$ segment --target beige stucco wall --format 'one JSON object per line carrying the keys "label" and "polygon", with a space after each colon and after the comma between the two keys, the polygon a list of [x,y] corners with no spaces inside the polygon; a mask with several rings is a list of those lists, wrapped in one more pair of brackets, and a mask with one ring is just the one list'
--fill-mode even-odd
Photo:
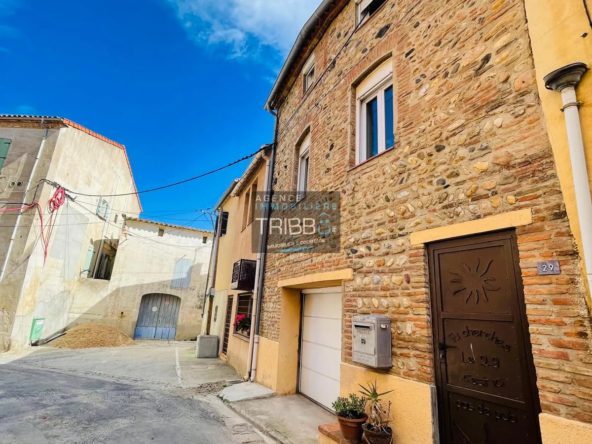
{"label": "beige stucco wall", "polygon": [[[543,78],[554,70],[575,62],[583,62],[590,66],[592,65],[592,28],[587,18],[582,0],[525,0],[530,38],[532,47],[538,87],[549,136],[553,150],[557,170],[572,231],[581,252],[581,229],[576,204],[564,115],[561,110],[562,106],[561,93],[547,90]],[[588,171],[592,172],[592,77],[588,72],[577,89],[578,98],[583,104],[580,111],[584,141],[586,152]],[[592,229],[588,220],[585,229]],[[584,261],[582,256],[582,270],[585,270]],[[592,174],[588,175],[592,187]]]}
{"label": "beige stucco wall", "polygon": [[552,415],[548,414],[541,414],[539,418],[541,429],[543,444],[575,444],[592,442],[592,425],[577,421],[570,420]]}
{"label": "beige stucco wall", "polygon": [[277,378],[279,363],[278,364],[279,348],[279,342],[273,341],[263,337],[260,337],[257,358],[257,366],[256,381],[274,391],[277,391]]}
{"label": "beige stucco wall", "polygon": [[433,443],[432,404],[432,390],[430,385],[402,378],[383,372],[378,372],[365,368],[342,363],[341,368],[341,396],[346,397],[351,393],[359,394],[361,384],[365,386],[370,382],[377,382],[379,392],[393,391],[383,397],[385,408],[391,402],[390,424],[393,429],[393,443],[398,444],[428,444]]}
{"label": "beige stucco wall", "polygon": [[[233,323],[236,316],[238,300],[238,295],[248,293],[247,291],[240,291],[231,289],[232,272],[234,263],[241,259],[256,260],[258,255],[254,250],[253,245],[252,226],[248,223],[243,229],[243,219],[246,197],[253,184],[257,183],[257,190],[262,191],[264,187],[265,165],[260,159],[255,159],[258,163],[247,177],[239,184],[235,190],[222,204],[221,211],[229,212],[227,230],[227,234],[221,237],[218,250],[215,285],[216,293],[211,309],[218,315],[212,317],[210,333],[219,336],[219,349],[221,354],[224,340],[224,325],[228,300],[228,296],[233,296],[233,304],[227,354],[223,358],[242,376],[247,377],[249,354],[249,339],[234,333]],[[256,309],[256,300],[253,299],[253,313]],[[207,309],[203,319],[207,319]],[[204,325],[201,330],[205,332],[206,326]]]}
{"label": "beige stucco wall", "polygon": [[[30,179],[46,130],[35,127],[22,127],[3,122],[0,128],[0,138],[8,139],[12,141],[6,161],[0,173],[0,201],[13,202],[22,202],[27,184]],[[39,224],[35,209],[24,211],[21,219],[20,226],[13,245],[13,249],[7,264],[6,273],[0,285],[0,352],[7,350],[10,346],[10,337],[18,304],[23,278],[26,272],[26,262],[22,262],[30,250],[26,250],[27,242],[27,236],[30,230],[30,226]],[[33,188],[38,183],[39,179],[46,177],[59,134],[59,125],[48,129],[47,136],[42,154],[37,165],[35,176],[31,181]],[[0,213],[0,268],[4,265],[17,217],[17,213]],[[0,208],[13,207],[19,207],[13,205],[9,206],[0,203]],[[32,192],[27,198],[28,204],[33,198]]]}
{"label": "beige stucco wall", "polygon": [[[202,321],[201,312],[208,266],[213,240],[213,234],[190,230],[164,227],[164,236],[158,237],[159,225],[128,220],[120,244],[112,277],[109,283],[108,292],[95,306],[90,304],[93,292],[77,292],[73,302],[78,303],[81,309],[70,311],[70,324],[84,322],[98,318],[103,322],[117,325],[122,331],[131,336],[134,332],[142,297],[154,293],[173,295],[181,299],[176,339],[183,340],[195,339],[200,333]],[[174,272],[175,264],[180,258],[192,261],[190,283],[188,288],[172,288],[171,282]],[[204,235],[208,238],[207,243],[203,243]],[[86,284],[93,280],[85,279]]]}
{"label": "beige stucco wall", "polygon": [[[37,217],[26,239],[25,254],[21,255],[21,260],[28,258],[17,310],[11,336],[11,348],[20,348],[27,345],[32,321],[36,318],[45,318],[43,338],[67,327],[74,295],[77,290],[86,256],[90,245],[100,241],[103,233],[104,221],[95,216],[98,201],[97,197],[78,197],[76,204],[68,200],[54,217],[56,226],[50,239],[47,257],[44,261],[43,248],[38,240],[40,223]],[[70,190],[90,194],[120,194],[134,191],[133,181],[124,150],[98,138],[72,127],[63,127],[60,132],[46,177]],[[111,208],[120,210],[119,223],[114,223],[112,216],[105,234],[108,239],[118,240],[123,222],[121,212],[130,216],[140,214],[139,202],[135,196],[108,199]],[[38,195],[38,199],[48,218],[46,203],[54,194],[55,188],[45,184]],[[108,289],[108,283],[92,283],[92,290],[104,294]],[[74,251],[73,236],[84,238],[79,246],[79,252]]]}
{"label": "beige stucco wall", "polygon": [[[140,206],[136,195],[107,198],[111,209],[107,222],[95,215],[99,197],[79,196],[74,203],[69,199],[54,217],[54,226],[46,260],[38,238],[40,233],[38,217],[23,236],[22,247],[13,259],[24,269],[16,297],[18,301],[11,337],[11,348],[20,348],[27,345],[33,318],[44,318],[43,339],[82,322],[100,322],[115,325],[132,336],[142,295],[150,293],[172,294],[182,298],[177,338],[182,339],[195,338],[199,333],[201,318],[199,311],[213,236],[209,234],[209,244],[203,245],[204,233],[167,229],[164,237],[158,237],[158,225],[129,223],[128,234],[121,235],[125,222],[123,216],[134,217],[140,213]],[[129,193],[135,190],[129,165],[123,149],[77,129],[66,126],[60,130],[54,151],[44,176],[70,190],[92,195]],[[87,278],[83,269],[89,249],[93,247],[98,252],[102,235],[107,243],[118,249],[110,281]],[[175,260],[180,258],[190,258],[194,263],[190,289],[171,291],[170,286]],[[56,189],[45,184],[36,198],[44,207]]]}
{"label": "beige stucco wall", "polygon": [[[235,235],[236,231],[235,226],[239,220],[237,217],[238,211],[238,198],[230,197],[223,202],[222,211],[229,212],[229,217],[227,227],[227,233],[220,237],[219,241],[216,265],[216,272],[215,281],[213,286],[216,292],[212,305],[213,312],[211,319],[210,334],[220,337],[219,346],[221,351],[224,328],[224,324],[227,304],[232,272],[232,268],[231,264],[234,246]],[[205,304],[203,320],[208,319],[209,303]],[[202,334],[206,333],[206,321],[202,326]]]}

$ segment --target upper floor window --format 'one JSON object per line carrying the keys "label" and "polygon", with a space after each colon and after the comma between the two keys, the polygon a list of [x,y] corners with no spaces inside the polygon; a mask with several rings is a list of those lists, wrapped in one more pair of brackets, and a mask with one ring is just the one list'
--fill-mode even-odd
{"label": "upper floor window", "polygon": [[255,217],[256,209],[257,185],[257,181],[244,193],[243,216],[242,230],[243,230],[254,221]]}
{"label": "upper floor window", "polygon": [[365,79],[356,89],[357,114],[356,118],[357,124],[356,151],[357,164],[363,162],[389,149],[393,148],[395,143],[394,126],[394,97],[392,67],[392,59],[389,59]]}
{"label": "upper floor window", "polygon": [[309,89],[314,83],[315,79],[315,58],[313,53],[310,57],[304,66],[302,73],[303,78],[304,92],[306,93]]}
{"label": "upper floor window", "polygon": [[385,0],[356,0],[356,10],[357,24],[360,25],[366,21],[371,16],[387,1]]}
{"label": "upper floor window", "polygon": [[309,168],[310,162],[310,153],[311,137],[310,132],[301,144],[299,153],[298,162],[298,170],[297,193],[297,199],[298,201],[302,200],[305,196],[308,189]]}
{"label": "upper floor window", "polygon": [[110,211],[110,207],[108,201],[100,197],[97,208],[96,213],[100,218],[105,219],[105,220],[109,218]]}
{"label": "upper floor window", "polygon": [[0,169],[1,171],[3,167],[5,162],[8,155],[8,152],[12,141],[9,139],[0,139]]}

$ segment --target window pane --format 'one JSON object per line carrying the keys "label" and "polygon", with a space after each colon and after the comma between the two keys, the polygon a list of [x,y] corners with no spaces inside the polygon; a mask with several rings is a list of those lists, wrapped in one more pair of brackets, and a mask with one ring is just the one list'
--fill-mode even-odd
{"label": "window pane", "polygon": [[370,158],[378,154],[378,102],[377,98],[375,98],[366,104],[366,159]]}
{"label": "window pane", "polygon": [[309,158],[307,155],[307,157],[303,159],[303,182],[302,191],[306,192],[308,187],[308,183],[309,165]]}
{"label": "window pane", "polygon": [[386,149],[391,149],[394,145],[395,140],[394,131],[394,115],[393,92],[393,88],[392,86],[385,90],[385,97],[385,131]]}

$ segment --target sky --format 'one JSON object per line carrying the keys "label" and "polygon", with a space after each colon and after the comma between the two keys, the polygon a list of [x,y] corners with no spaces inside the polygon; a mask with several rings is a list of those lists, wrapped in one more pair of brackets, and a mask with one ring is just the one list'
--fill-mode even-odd
{"label": "sky", "polygon": [[[67,0],[53,1],[31,0],[0,0],[0,113],[58,116],[69,119],[126,146],[138,189],[143,190],[186,179],[225,165],[256,150],[273,139],[273,117],[262,109],[281,67],[299,31],[322,0]],[[236,166],[189,184],[141,196],[145,218],[211,230],[210,221],[198,210],[212,208],[233,179],[239,177],[248,165],[247,161]]]}

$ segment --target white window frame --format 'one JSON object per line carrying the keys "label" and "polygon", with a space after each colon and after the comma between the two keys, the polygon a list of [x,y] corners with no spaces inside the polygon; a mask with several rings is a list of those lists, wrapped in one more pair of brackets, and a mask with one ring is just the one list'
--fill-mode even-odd
{"label": "white window frame", "polygon": [[316,63],[314,54],[312,54],[307,61],[304,66],[302,70],[303,82],[303,89],[305,93],[312,87],[315,81],[314,74],[310,82],[308,85],[308,78],[310,74],[316,67]]}
{"label": "white window frame", "polygon": [[366,15],[366,16],[362,18],[361,15],[362,11],[366,9],[374,0],[356,0],[356,25],[359,26],[363,23],[367,21],[371,16],[372,15]]}
{"label": "white window frame", "polygon": [[305,138],[300,146],[298,162],[297,201],[304,199],[308,190],[308,184],[310,172],[310,153],[311,137],[310,132]]}
{"label": "white window frame", "polygon": [[[366,156],[367,150],[367,120],[366,105],[371,101],[376,98],[378,99],[378,156],[386,150],[386,137],[385,133],[386,129],[385,112],[385,92],[389,87],[393,86],[393,79],[392,58],[382,64],[365,79],[360,84],[356,89],[356,165],[373,158]],[[393,119],[395,116],[395,109],[393,109]],[[395,97],[393,97],[393,107],[394,103]]]}

